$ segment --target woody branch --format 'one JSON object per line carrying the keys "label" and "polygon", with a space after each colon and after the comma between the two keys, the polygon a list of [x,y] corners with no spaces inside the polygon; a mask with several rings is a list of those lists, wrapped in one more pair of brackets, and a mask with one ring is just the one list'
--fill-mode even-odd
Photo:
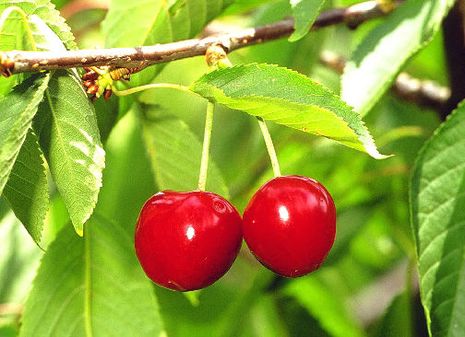
{"label": "woody branch", "polygon": [[[204,55],[208,47],[212,45],[222,45],[227,51],[231,51],[248,46],[282,38],[289,36],[293,31],[294,24],[292,19],[287,19],[272,24],[259,27],[239,30],[230,33],[157,45],[128,48],[119,48],[84,50],[48,51],[12,51],[0,53],[3,66],[7,65],[11,69],[0,69],[5,74],[9,74],[80,67],[103,66],[133,68],[144,68],[153,64],[169,62],[185,58]],[[332,9],[321,13],[311,29],[315,30],[328,26],[343,23],[353,28],[368,20],[385,15],[393,10],[395,6],[387,6],[381,1],[367,1],[344,8]]]}

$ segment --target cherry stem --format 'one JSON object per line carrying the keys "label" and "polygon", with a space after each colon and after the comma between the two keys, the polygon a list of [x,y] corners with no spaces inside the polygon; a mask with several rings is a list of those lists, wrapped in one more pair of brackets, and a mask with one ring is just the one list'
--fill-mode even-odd
{"label": "cherry stem", "polygon": [[273,171],[275,177],[277,177],[281,176],[280,166],[271,136],[265,122],[261,117],[257,117],[258,123],[260,127],[265,143],[270,159]]}
{"label": "cherry stem", "polygon": [[203,144],[199,175],[198,186],[199,190],[205,191],[206,185],[208,168],[209,158],[209,153],[211,140],[211,136],[213,124],[214,103],[208,102],[207,106],[205,124]]}
{"label": "cherry stem", "polygon": [[113,87],[112,89],[113,93],[117,96],[125,96],[139,92],[151,89],[162,88],[173,89],[181,91],[186,92],[192,93],[197,95],[197,94],[189,89],[189,87],[177,84],[171,83],[153,83],[145,85],[144,85],[131,88],[124,90],[117,90],[117,89]]}

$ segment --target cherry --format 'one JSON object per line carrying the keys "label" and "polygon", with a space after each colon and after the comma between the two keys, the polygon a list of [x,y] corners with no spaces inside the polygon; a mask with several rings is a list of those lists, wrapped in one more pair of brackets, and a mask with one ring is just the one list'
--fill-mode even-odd
{"label": "cherry", "polygon": [[148,277],[161,286],[180,291],[189,291],[203,288],[213,283],[221,277],[228,271],[235,259],[241,246],[242,238],[241,218],[234,206],[217,194],[200,191],[185,192],[163,191],[154,195],[146,202],[141,211],[137,224],[135,235],[135,246],[137,255],[141,265]]}
{"label": "cherry", "polygon": [[304,275],[315,270],[322,264],[334,242],[336,229],[336,209],[330,193],[318,182],[310,178],[299,176],[281,176],[273,179],[261,187],[251,199],[244,213],[243,224],[244,238],[250,250],[262,264],[276,273],[286,277],[296,277]]}

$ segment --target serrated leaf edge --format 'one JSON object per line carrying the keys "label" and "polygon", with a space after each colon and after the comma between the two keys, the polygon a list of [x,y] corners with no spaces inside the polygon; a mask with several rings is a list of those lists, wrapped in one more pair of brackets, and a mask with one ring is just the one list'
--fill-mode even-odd
{"label": "serrated leaf edge", "polygon": [[[465,109],[460,110],[465,107],[465,99],[458,104],[458,105],[446,118],[444,122],[434,131],[432,135],[424,144],[417,155],[410,178],[409,185],[409,189],[410,221],[412,234],[415,242],[415,252],[417,263],[417,267],[418,269],[420,259],[418,230],[420,229],[416,215],[414,214],[418,213],[416,203],[414,203],[414,195],[419,195],[419,188],[414,188],[413,180],[417,175],[420,169],[420,162],[423,158],[431,145],[442,133],[450,127],[447,122],[450,120],[455,119],[459,113],[465,113]],[[423,301],[423,295],[421,297],[422,306],[424,310],[427,323],[428,332],[430,336],[432,336],[431,325],[431,313],[429,309]],[[424,290],[420,287],[420,293],[423,294]]]}
{"label": "serrated leaf edge", "polygon": [[[254,66],[261,69],[272,68],[285,70],[301,78],[305,81],[311,82],[311,84],[321,88],[334,99],[338,100],[343,108],[353,113],[364,132],[360,133],[350,127],[344,117],[333,111],[317,105],[306,104],[285,99],[258,95],[252,95],[236,96],[243,99],[252,98],[257,98],[265,100],[272,100],[295,104],[295,105],[305,107],[311,106],[330,112],[336,117],[344,122],[347,126],[358,138],[368,154],[376,159],[384,159],[392,156],[380,154],[372,137],[364,122],[359,114],[353,110],[353,108],[346,103],[329,89],[319,83],[314,81],[308,77],[292,69],[274,64],[250,63],[235,66],[231,68],[222,69],[218,69],[206,74],[197,80],[189,87],[191,91],[200,94],[194,89],[198,85],[207,85],[212,88],[212,92],[216,92],[229,99],[235,99],[226,95],[222,89],[208,83],[208,78],[213,77],[215,74],[224,72],[230,69],[246,69]],[[214,101],[215,101],[213,97],[205,97]]]}

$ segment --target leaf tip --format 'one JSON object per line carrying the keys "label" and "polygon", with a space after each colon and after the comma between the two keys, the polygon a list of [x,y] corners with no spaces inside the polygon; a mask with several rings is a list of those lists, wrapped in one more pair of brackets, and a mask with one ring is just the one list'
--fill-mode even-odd
{"label": "leaf tip", "polygon": [[299,32],[295,31],[289,36],[288,41],[291,42],[295,42],[299,40],[305,36],[306,34],[307,33],[303,34]]}
{"label": "leaf tip", "polygon": [[75,226],[75,231],[79,237],[83,237],[84,235],[84,233],[83,228],[76,228]]}
{"label": "leaf tip", "polygon": [[394,154],[389,154],[387,155],[381,154],[373,143],[373,145],[369,145],[365,148],[367,153],[373,158],[378,160],[387,159],[394,156]]}

